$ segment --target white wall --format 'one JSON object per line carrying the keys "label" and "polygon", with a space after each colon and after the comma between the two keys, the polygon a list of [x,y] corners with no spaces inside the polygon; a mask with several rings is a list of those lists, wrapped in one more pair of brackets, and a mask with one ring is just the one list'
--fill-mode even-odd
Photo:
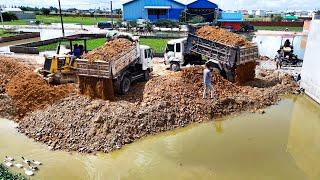
{"label": "white wall", "polygon": [[313,20],[311,23],[310,30],[308,35],[308,39],[304,58],[304,62],[301,75],[302,79],[301,83],[301,87],[305,89],[306,94],[307,94],[320,104],[320,20]]}

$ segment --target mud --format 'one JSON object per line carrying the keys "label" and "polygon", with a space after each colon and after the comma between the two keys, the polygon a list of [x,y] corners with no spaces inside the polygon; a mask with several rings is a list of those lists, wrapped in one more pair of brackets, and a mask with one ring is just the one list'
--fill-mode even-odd
{"label": "mud", "polygon": [[239,84],[237,85],[242,85],[247,82],[254,80],[255,76],[256,62],[254,61],[255,62],[250,62],[243,64],[238,65],[235,71],[235,83]]}

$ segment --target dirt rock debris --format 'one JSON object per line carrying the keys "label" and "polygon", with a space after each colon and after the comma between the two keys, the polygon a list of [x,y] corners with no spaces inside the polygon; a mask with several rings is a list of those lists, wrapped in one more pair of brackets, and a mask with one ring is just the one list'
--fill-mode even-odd
{"label": "dirt rock debris", "polygon": [[202,81],[202,67],[195,67],[186,69],[181,72],[175,73],[165,76],[154,77],[146,83],[138,83],[133,88],[141,91],[137,94],[117,97],[117,101],[111,102],[107,101],[90,99],[86,97],[74,95],[58,101],[44,110],[34,112],[25,117],[19,124],[19,131],[36,140],[47,144],[53,149],[61,149],[88,153],[97,151],[110,152],[149,134],[153,134],[185,126],[191,123],[209,120],[213,117],[220,116],[247,110],[256,111],[267,106],[274,104],[280,99],[278,95],[293,92],[297,87],[290,76],[280,76],[266,71],[262,78],[258,73],[257,78],[250,84],[243,86],[239,86],[231,83],[218,75],[213,74],[213,83],[219,100],[202,99],[202,90],[203,86]]}
{"label": "dirt rock debris", "polygon": [[253,44],[244,37],[235,33],[229,32],[225,29],[221,28],[217,28],[212,26],[203,26],[197,30],[196,34],[201,37],[209,40],[216,41],[220,43],[236,47],[238,46],[251,47],[252,45]]}
{"label": "dirt rock debris", "polygon": [[123,38],[118,38],[107,42],[102,46],[91,51],[87,54],[86,54],[84,58],[87,59],[92,62],[93,61],[99,60],[108,61],[114,60],[121,56],[121,54],[122,54],[130,50],[133,46],[133,42],[130,41],[130,40]]}

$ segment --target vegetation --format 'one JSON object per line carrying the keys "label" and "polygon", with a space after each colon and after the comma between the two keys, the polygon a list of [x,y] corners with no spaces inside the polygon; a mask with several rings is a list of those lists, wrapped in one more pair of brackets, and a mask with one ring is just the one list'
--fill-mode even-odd
{"label": "vegetation", "polygon": [[17,20],[18,19],[16,15],[12,13],[8,12],[4,12],[3,14],[2,12],[3,21],[10,21]]}
{"label": "vegetation", "polygon": [[271,19],[273,21],[279,22],[283,20],[283,17],[279,15],[275,15],[277,16],[272,16]]}
{"label": "vegetation", "polygon": [[179,26],[179,23],[175,21],[169,20],[159,20],[154,24],[158,27],[163,27],[170,28],[174,28]]}
{"label": "vegetation", "polygon": [[1,30],[0,31],[0,37],[5,37],[10,36],[15,34],[7,31]]}
{"label": "vegetation", "polygon": [[[94,25],[98,22],[105,21],[111,21],[111,19],[110,18],[100,17],[89,17],[71,16],[65,16],[63,17],[64,23],[74,23],[86,25]],[[36,21],[38,21],[41,23],[47,24],[56,23],[60,23],[60,17],[56,15],[47,15],[49,16],[41,15],[37,15],[36,17]],[[27,20],[14,20],[12,21],[4,22],[4,24],[15,25],[25,25],[29,23]],[[113,20],[117,21],[120,19],[115,19]]]}
{"label": "vegetation", "polygon": [[316,15],[320,15],[320,10],[319,10],[315,12]]}
{"label": "vegetation", "polygon": [[155,52],[156,53],[163,53],[166,47],[166,45],[168,41],[168,39],[160,39],[144,38],[140,38],[140,44],[147,45],[151,47]]}
{"label": "vegetation", "polygon": [[277,26],[255,26],[255,29],[258,30],[264,30],[279,31],[284,31],[287,27],[289,31],[301,32],[303,31],[303,27],[293,27]]}
{"label": "vegetation", "polygon": [[0,179],[3,180],[25,180],[27,179],[20,174],[14,174],[9,171],[8,168],[4,167],[1,163],[0,166]]}
{"label": "vegetation", "polygon": [[197,16],[193,17],[190,21],[190,23],[196,24],[199,23],[204,23],[205,21],[205,19],[201,16]]}
{"label": "vegetation", "polygon": [[41,11],[43,15],[48,16],[50,14],[51,10],[47,8],[42,8]]}
{"label": "vegetation", "polygon": [[[140,44],[149,46],[157,53],[163,53],[164,51],[168,40],[167,39],[163,39],[145,38],[140,38]],[[106,39],[107,38],[100,38],[96,39],[92,39],[87,41],[87,49],[90,50],[94,49],[101,46],[105,43]],[[39,51],[51,51],[56,50],[57,47],[59,43],[52,43],[52,44],[41,46],[38,47]],[[78,45],[83,44],[83,40],[78,40],[80,41],[73,41],[73,45],[77,43]],[[61,44],[66,46],[69,47],[69,41],[62,41]]]}

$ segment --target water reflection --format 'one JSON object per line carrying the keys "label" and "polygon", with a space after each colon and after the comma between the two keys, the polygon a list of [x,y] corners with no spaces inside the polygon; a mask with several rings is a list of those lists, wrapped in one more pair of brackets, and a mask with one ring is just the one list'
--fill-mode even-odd
{"label": "water reflection", "polygon": [[[252,41],[253,42],[257,43],[259,50],[260,55],[265,56],[272,58],[274,58],[276,54],[278,49],[280,48],[281,42],[281,36],[263,35],[258,35],[254,37]],[[298,58],[303,59],[306,45],[305,45],[307,40],[307,36],[296,36],[293,41],[294,53],[298,55]],[[287,39],[283,39],[284,42]]]}

